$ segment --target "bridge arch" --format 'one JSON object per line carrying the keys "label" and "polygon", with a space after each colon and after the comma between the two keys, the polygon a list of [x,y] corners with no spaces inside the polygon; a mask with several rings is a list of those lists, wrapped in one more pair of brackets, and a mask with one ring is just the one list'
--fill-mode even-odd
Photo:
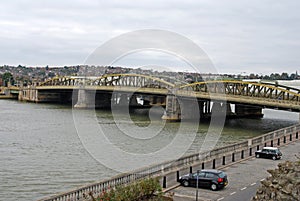
{"label": "bridge arch", "polygon": [[197,82],[190,84],[184,85],[179,87],[179,89],[205,93],[222,93],[228,95],[242,96],[251,97],[263,98],[275,100],[290,101],[297,102],[297,104],[300,104],[300,89],[298,89],[281,85],[265,83],[254,82],[236,81],[207,81],[205,82]]}
{"label": "bridge arch", "polygon": [[134,87],[155,88],[173,88],[174,84],[163,79],[147,75],[135,74],[107,74],[102,76],[95,79],[89,79],[86,83],[86,85],[95,86],[121,86]]}
{"label": "bridge arch", "polygon": [[80,85],[95,86],[121,86],[133,87],[156,88],[172,88],[176,85],[170,82],[170,79],[166,80],[160,77],[155,77],[147,75],[137,74],[106,74],[97,78],[78,76],[72,76],[54,77],[39,84],[39,86],[76,86]]}
{"label": "bridge arch", "polygon": [[54,77],[45,81],[45,82],[40,83],[39,86],[73,86],[77,85],[79,80],[75,78],[70,76],[71,77],[67,76],[57,76],[55,77]]}

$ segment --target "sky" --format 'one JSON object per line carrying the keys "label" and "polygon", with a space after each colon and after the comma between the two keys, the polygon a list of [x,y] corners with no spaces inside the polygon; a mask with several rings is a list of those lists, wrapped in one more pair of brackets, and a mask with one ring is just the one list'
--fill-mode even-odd
{"label": "sky", "polygon": [[[212,0],[167,0],[135,1],[124,0],[120,1],[80,0],[3,0],[0,4],[0,65],[50,66],[65,66],[85,64],[92,53],[107,42],[121,35],[140,30],[163,30],[174,33],[184,37],[193,42],[204,51],[213,64],[216,71],[221,73],[244,74],[242,73],[269,74],[275,72],[280,73],[284,72],[291,73],[300,72],[300,1],[294,0],[254,0],[250,1],[238,0],[224,0],[220,1]],[[192,71],[187,61],[180,56],[167,51],[145,50],[128,53],[113,64],[128,67],[163,68],[181,71]]]}

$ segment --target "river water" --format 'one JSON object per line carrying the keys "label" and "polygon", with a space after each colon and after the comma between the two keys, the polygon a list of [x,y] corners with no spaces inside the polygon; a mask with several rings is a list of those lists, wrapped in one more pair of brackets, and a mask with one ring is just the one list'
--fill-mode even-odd
{"label": "river water", "polygon": [[[115,168],[111,168],[107,165],[96,160],[83,145],[77,124],[74,120],[74,114],[71,107],[62,105],[28,103],[9,100],[0,100],[0,178],[0,200],[35,200],[93,182],[108,178],[119,173]],[[128,139],[120,134],[120,128],[116,124],[133,129],[137,127],[144,128],[150,126],[154,129],[161,127],[161,119],[154,117],[150,120],[144,111],[137,111],[131,115],[131,120],[122,116],[116,121],[110,111],[101,111],[79,110],[80,115],[95,116],[98,125],[102,126],[103,131],[109,133],[109,139],[113,144],[117,144],[120,148],[133,153],[154,152],[163,148],[177,133],[181,123],[170,123],[164,124],[163,129],[155,131],[163,134],[152,139]],[[232,143],[297,123],[299,119],[299,114],[290,112],[263,109],[264,119],[235,119],[227,120],[218,141],[216,146]],[[209,127],[209,123],[201,122],[197,127],[196,137],[185,154],[198,151],[199,143],[203,142],[203,137]],[[184,127],[179,130],[189,136],[189,126]],[[105,155],[111,154],[99,148],[100,152]],[[110,157],[111,161],[117,160],[112,153]],[[154,157],[152,163],[158,162]],[[82,125],[89,124],[82,121]],[[142,142],[146,141],[146,145]]]}

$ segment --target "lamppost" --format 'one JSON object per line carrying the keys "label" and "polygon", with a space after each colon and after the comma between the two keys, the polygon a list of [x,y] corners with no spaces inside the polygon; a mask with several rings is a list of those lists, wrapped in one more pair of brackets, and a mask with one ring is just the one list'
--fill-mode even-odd
{"label": "lamppost", "polygon": [[198,194],[199,180],[199,175],[200,171],[198,169],[197,171],[197,175],[196,188],[196,201],[198,201]]}

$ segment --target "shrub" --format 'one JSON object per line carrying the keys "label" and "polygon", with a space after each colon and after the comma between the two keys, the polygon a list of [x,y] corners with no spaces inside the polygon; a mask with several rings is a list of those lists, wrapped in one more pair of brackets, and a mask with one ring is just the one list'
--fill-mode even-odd
{"label": "shrub", "polygon": [[90,196],[93,201],[143,201],[150,200],[154,201],[163,200],[162,195],[162,189],[160,185],[159,180],[158,178],[147,178],[149,179],[144,179],[140,181],[136,182],[126,185],[121,185],[103,192],[99,194],[96,198],[91,193]]}

